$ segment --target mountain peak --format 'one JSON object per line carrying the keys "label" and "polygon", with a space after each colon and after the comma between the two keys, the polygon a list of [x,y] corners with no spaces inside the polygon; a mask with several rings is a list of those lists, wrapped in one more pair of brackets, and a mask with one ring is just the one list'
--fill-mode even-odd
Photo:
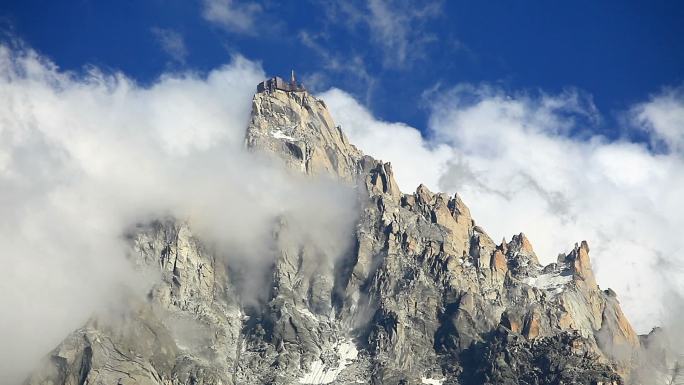
{"label": "mountain peak", "polygon": [[[78,330],[53,351],[44,368],[29,379],[29,385],[93,383],[168,385],[197,384],[456,384],[460,385],[538,383],[623,384],[633,368],[641,343],[620,308],[615,292],[599,290],[592,271],[586,241],[550,265],[541,266],[530,241],[522,232],[497,245],[475,221],[461,197],[434,192],[421,184],[411,195],[400,192],[390,165],[361,153],[334,122],[326,104],[308,93],[293,77],[289,84],[276,77],[261,83],[252,101],[252,111],[245,135],[246,149],[280,159],[291,169],[310,175],[331,175],[343,181],[357,183],[358,207],[352,232],[353,248],[337,259],[326,258],[314,245],[279,243],[274,247],[265,297],[260,305],[245,305],[238,289],[244,272],[203,245],[187,223],[170,220],[143,227],[131,239],[135,263],[159,270],[162,278],[142,306],[131,314],[128,326],[91,323]],[[182,340],[173,324],[180,318],[200,324],[204,339]],[[287,221],[278,222],[277,234],[289,232]],[[164,319],[148,309],[165,308]],[[164,355],[149,347],[164,346]],[[139,331],[131,341],[130,330]]]}
{"label": "mountain peak", "polygon": [[325,103],[311,95],[300,85],[292,81],[286,85],[281,79],[276,77],[260,83],[252,102],[252,111],[246,134],[246,145],[249,150],[268,153],[282,159],[290,167],[311,175],[328,174],[335,175],[347,180],[352,180],[358,173],[358,162],[364,155],[350,143],[340,127],[335,124]]}

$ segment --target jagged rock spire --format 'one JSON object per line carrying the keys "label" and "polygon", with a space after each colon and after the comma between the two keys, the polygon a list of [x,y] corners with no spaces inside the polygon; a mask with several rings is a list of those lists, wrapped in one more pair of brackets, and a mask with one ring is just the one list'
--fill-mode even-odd
{"label": "jagged rock spire", "polygon": [[324,102],[315,98],[307,92],[287,92],[276,89],[272,92],[255,94],[252,104],[252,113],[246,133],[246,144],[249,150],[266,152],[283,159],[288,166],[312,175],[327,173],[352,181],[358,173],[358,162],[364,155],[350,143],[340,127],[335,124]]}

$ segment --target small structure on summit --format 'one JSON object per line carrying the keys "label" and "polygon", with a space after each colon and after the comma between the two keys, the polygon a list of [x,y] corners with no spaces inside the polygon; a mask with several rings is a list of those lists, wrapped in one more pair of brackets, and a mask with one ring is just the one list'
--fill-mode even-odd
{"label": "small structure on summit", "polygon": [[297,83],[294,70],[291,70],[291,77],[289,82],[285,82],[285,80],[277,76],[266,80],[258,84],[257,88],[257,92],[272,92],[275,90],[280,90],[288,92],[302,92],[306,91],[303,85]]}

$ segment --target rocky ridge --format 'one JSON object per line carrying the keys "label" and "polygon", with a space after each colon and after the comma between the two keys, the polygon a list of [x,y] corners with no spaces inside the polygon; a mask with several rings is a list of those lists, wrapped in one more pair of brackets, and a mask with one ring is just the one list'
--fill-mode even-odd
{"label": "rocky ridge", "polygon": [[[622,312],[614,291],[600,289],[592,273],[587,242],[578,243],[570,253],[559,255],[557,262],[542,267],[529,240],[521,233],[497,244],[475,223],[461,197],[432,192],[422,185],[409,195],[399,191],[390,165],[363,154],[348,141],[341,128],[335,125],[324,102],[305,92],[273,90],[255,94],[245,141],[248,149],[281,159],[292,170],[314,176],[331,175],[357,187],[360,208],[353,249],[340,259],[327,258],[324,250],[280,244],[269,272],[271,286],[260,304],[244,302],[240,294],[240,270],[197,238],[187,222],[169,218],[138,226],[129,233],[132,263],[160,271],[161,279],[144,301],[132,304],[126,314],[108,318],[96,317],[72,334],[49,355],[43,366],[27,380],[27,384],[77,385],[88,384],[359,384],[626,384],[641,342]],[[275,239],[289,232],[286,221],[274,230]]]}

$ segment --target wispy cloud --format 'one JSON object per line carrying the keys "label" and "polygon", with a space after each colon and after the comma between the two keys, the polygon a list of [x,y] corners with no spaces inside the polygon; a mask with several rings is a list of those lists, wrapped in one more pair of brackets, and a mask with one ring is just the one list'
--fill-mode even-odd
{"label": "wispy cloud", "polygon": [[416,60],[424,57],[426,45],[436,41],[436,36],[429,32],[429,23],[442,15],[443,1],[437,0],[421,1],[417,2],[404,0],[368,0],[361,4],[346,2],[339,2],[327,3],[326,13],[328,20],[332,23],[341,24],[352,30],[367,34],[370,41],[382,51],[384,66],[390,68],[399,68],[410,66]]}
{"label": "wispy cloud", "polygon": [[684,86],[677,88],[670,88],[659,94],[652,96],[649,101],[639,104],[632,109],[632,118],[638,127],[652,135],[653,143],[655,147],[671,152],[676,152],[684,154]]}
{"label": "wispy cloud", "polygon": [[[362,56],[357,54],[345,55],[328,49],[325,44],[318,41],[325,40],[325,36],[321,34],[312,34],[306,31],[301,31],[298,35],[300,43],[320,57],[323,69],[332,72],[344,75],[348,78],[354,79],[353,82],[347,82],[350,88],[361,90],[367,106],[369,105],[377,80],[369,71],[367,65]],[[316,91],[329,88],[331,84],[325,73],[319,71],[315,73],[307,76],[314,81],[312,90]]]}
{"label": "wispy cloud", "polygon": [[188,55],[188,51],[183,37],[179,32],[169,29],[154,27],[151,31],[165,53],[166,52],[176,63],[184,64]]}
{"label": "wispy cloud", "polygon": [[367,21],[371,28],[373,40],[382,47],[385,55],[385,63],[389,66],[401,66],[423,55],[423,48],[425,44],[436,40],[435,36],[424,31],[424,23],[440,15],[442,5],[441,1],[433,1],[418,5],[412,1],[369,0],[368,5],[370,12]]}
{"label": "wispy cloud", "polygon": [[255,34],[256,20],[263,12],[262,6],[258,2],[229,0],[203,0],[203,7],[202,14],[205,19],[222,27],[232,32],[247,34]]}

